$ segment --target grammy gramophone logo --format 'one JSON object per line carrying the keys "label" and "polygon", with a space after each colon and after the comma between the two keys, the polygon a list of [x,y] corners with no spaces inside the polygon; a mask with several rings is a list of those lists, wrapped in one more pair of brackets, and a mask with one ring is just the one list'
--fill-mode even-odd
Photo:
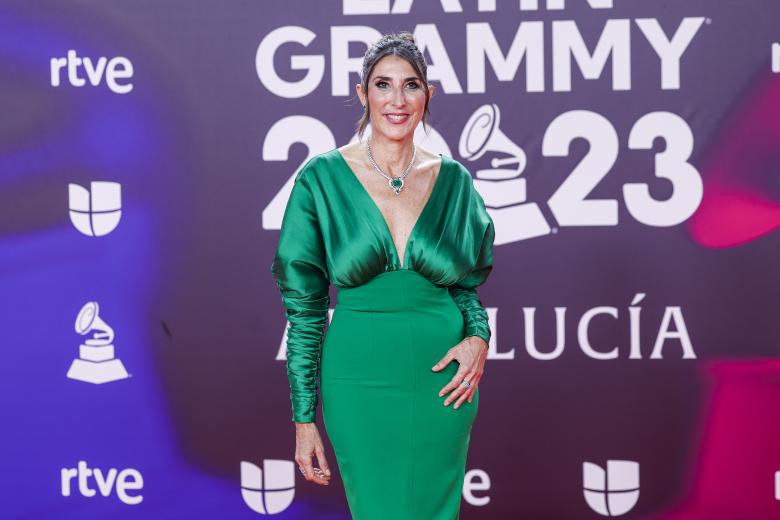
{"label": "grammy gramophone logo", "polygon": [[91,337],[85,340],[79,347],[79,358],[73,361],[67,374],[67,378],[98,384],[119,380],[129,377],[128,373],[120,360],[115,357],[113,341],[114,337],[113,329],[104,322],[99,316],[99,307],[97,302],[89,302],[82,307],[77,317],[75,325],[76,332],[83,336],[91,333]]}
{"label": "grammy gramophone logo", "polygon": [[[492,217],[497,220],[495,244],[499,245],[549,234],[551,229],[537,203],[527,202],[526,179],[521,176],[526,166],[527,160],[524,150],[503,133],[500,128],[500,110],[496,104],[485,104],[476,109],[463,128],[459,142],[459,154],[468,161],[477,161],[486,155],[492,158],[489,163],[490,167],[476,170],[474,183],[476,188],[482,195]],[[522,226],[514,225],[501,225],[500,221],[524,224]]]}

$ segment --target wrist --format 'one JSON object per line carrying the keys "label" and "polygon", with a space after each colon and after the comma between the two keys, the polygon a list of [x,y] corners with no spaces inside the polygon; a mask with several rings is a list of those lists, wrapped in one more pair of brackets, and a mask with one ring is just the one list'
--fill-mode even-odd
{"label": "wrist", "polygon": [[489,345],[487,341],[482,337],[477,335],[470,335],[465,337],[471,341],[475,341],[482,346],[483,346],[487,349],[489,349]]}

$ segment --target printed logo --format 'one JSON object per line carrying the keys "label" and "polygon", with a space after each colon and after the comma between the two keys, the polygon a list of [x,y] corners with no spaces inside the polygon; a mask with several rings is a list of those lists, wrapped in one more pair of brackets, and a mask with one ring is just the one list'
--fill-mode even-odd
{"label": "printed logo", "polygon": [[[56,87],[60,86],[63,69],[66,70],[66,81],[73,87],[84,87],[87,79],[92,86],[97,87],[105,76],[106,84],[111,91],[118,94],[125,94],[133,90],[133,84],[129,82],[121,84],[117,80],[133,78],[133,64],[128,58],[120,56],[109,59],[105,57],[99,57],[95,63],[88,57],[79,57],[75,50],[68,50],[66,58],[50,58],[50,80],[51,86]],[[86,78],[80,75],[82,68]]]}
{"label": "printed logo", "polygon": [[84,305],[77,316],[75,328],[80,335],[85,335],[92,332],[92,337],[84,341],[79,348],[79,358],[73,361],[67,374],[68,378],[90,383],[99,384],[127,378],[129,375],[121,361],[115,358],[113,341],[114,337],[113,329],[104,322],[99,316],[99,308],[98,303],[93,301]]}
{"label": "printed logo", "polygon": [[[143,477],[138,470],[130,468],[119,471],[115,468],[110,468],[105,474],[98,468],[89,468],[84,460],[78,462],[77,468],[61,468],[61,495],[67,497],[71,495],[72,481],[76,479],[78,493],[85,497],[94,497],[98,490],[103,497],[108,497],[115,488],[117,496],[122,503],[130,505],[136,505],[142,502],[143,498],[142,494],[129,495],[128,490],[139,490],[143,488]],[[90,482],[94,481],[96,487],[90,487]]]}
{"label": "printed logo", "polygon": [[491,488],[491,480],[488,473],[481,469],[474,469],[466,472],[464,479],[464,483],[462,493],[463,499],[472,506],[486,506],[490,501],[490,495],[478,493],[481,492],[488,492]]}
{"label": "printed logo", "polygon": [[592,510],[604,516],[612,517],[622,515],[630,511],[638,501],[639,495],[639,466],[637,462],[621,460],[608,460],[606,473],[602,467],[590,462],[583,462],[583,484],[585,500]]}
{"label": "printed logo", "polygon": [[295,466],[293,462],[288,460],[266,459],[263,463],[262,469],[251,462],[241,461],[241,478],[242,496],[247,506],[252,510],[261,514],[276,514],[282,512],[292,503],[295,492]]}
{"label": "printed logo", "polygon": [[69,183],[69,212],[71,221],[77,230],[88,236],[104,236],[114,230],[118,224],[121,216],[121,184],[114,182],[92,181],[90,191],[77,184]]}
{"label": "printed logo", "polygon": [[552,231],[537,203],[527,202],[526,179],[521,177],[527,163],[525,151],[504,134],[500,128],[500,110],[496,104],[485,104],[478,108],[470,117],[463,129],[459,141],[459,153],[465,160],[472,162],[480,159],[488,152],[500,155],[491,159],[489,168],[478,169],[475,173],[474,186],[485,199],[486,206],[491,207],[491,217],[507,222],[522,223],[524,225],[496,226],[496,244],[518,241],[548,234]]}

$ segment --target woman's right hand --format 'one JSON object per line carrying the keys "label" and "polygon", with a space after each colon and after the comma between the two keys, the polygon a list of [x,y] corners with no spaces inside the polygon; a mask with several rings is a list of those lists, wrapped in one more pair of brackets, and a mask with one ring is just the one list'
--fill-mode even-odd
{"label": "woman's right hand", "polygon": [[[295,460],[299,467],[303,469],[303,473],[306,479],[321,485],[329,485],[331,476],[330,470],[325,456],[323,443],[321,439],[315,422],[303,423],[296,422],[296,445]],[[321,468],[312,466],[312,455],[316,455],[317,460]]]}

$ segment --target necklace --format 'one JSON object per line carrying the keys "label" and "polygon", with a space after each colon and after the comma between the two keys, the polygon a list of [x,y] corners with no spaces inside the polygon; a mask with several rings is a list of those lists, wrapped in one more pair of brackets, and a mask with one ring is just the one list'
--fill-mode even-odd
{"label": "necklace", "polygon": [[385,174],[375,161],[371,151],[370,138],[367,142],[367,146],[368,158],[372,165],[381,175],[387,179],[390,189],[393,190],[396,195],[399,195],[403,188],[404,184],[404,179],[408,174],[415,159],[416,155],[416,147],[414,144],[412,157],[401,176],[394,178]]}

